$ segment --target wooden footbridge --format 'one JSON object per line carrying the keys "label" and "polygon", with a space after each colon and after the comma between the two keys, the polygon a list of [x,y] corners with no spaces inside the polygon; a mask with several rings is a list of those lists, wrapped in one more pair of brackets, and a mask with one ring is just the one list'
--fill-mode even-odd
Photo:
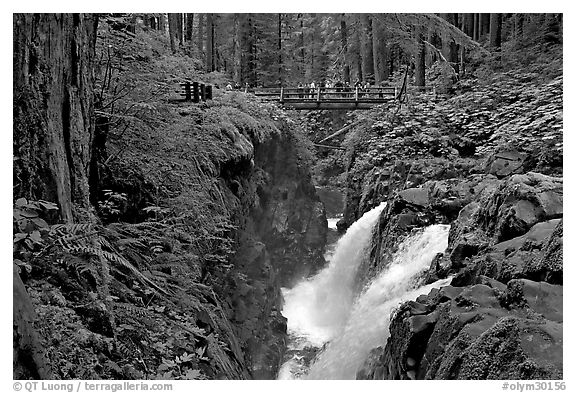
{"label": "wooden footbridge", "polygon": [[377,105],[392,102],[398,97],[399,89],[395,87],[374,87],[360,88],[346,87],[326,88],[322,87],[313,89],[307,88],[286,88],[262,88],[252,91],[255,95],[266,100],[278,102],[287,108],[296,109],[315,110],[324,109],[333,110],[344,109],[348,110],[363,109],[369,109]]}

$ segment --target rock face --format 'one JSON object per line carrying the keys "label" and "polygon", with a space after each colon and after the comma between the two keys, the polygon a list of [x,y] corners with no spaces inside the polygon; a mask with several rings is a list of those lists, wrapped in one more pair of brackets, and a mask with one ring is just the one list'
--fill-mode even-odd
{"label": "rock face", "polygon": [[275,379],[286,344],[286,320],[280,313],[282,306],[280,288],[288,286],[315,271],[324,264],[323,251],[326,243],[327,225],[325,211],[315,191],[308,168],[298,157],[297,146],[288,134],[279,134],[255,144],[253,156],[248,155],[226,166],[224,181],[226,186],[225,193],[237,208],[235,216],[239,227],[238,238],[239,247],[232,261],[236,270],[246,276],[246,280],[237,280],[225,291],[230,291],[228,303],[225,307],[232,322],[237,328],[237,338],[244,344],[253,377],[257,379]]}
{"label": "rock face", "polygon": [[385,348],[375,348],[357,377],[361,379],[562,379],[562,286],[522,279],[510,281],[507,286],[481,276],[485,284],[476,284],[465,288],[449,286],[433,291],[427,296],[420,296],[416,301],[404,304],[398,311],[390,328],[392,335]]}
{"label": "rock face", "polygon": [[387,265],[393,244],[411,228],[438,222],[452,223],[447,252],[435,258],[424,281],[430,282],[453,275],[452,285],[431,292],[401,306],[392,319],[390,326],[390,336],[385,346],[375,348],[357,374],[360,379],[562,379],[562,284],[563,280],[562,267],[562,179],[531,172],[512,175],[499,180],[489,165],[488,175],[471,175],[467,178],[425,182],[421,187],[397,192],[381,218],[377,252],[373,252],[369,267],[364,268],[364,281]]}

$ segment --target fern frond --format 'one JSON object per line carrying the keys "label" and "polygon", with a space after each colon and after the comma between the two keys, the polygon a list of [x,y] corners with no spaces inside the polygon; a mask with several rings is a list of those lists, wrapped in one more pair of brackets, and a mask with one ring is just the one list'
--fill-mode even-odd
{"label": "fern frond", "polygon": [[52,225],[49,232],[53,235],[65,236],[66,235],[79,235],[84,234],[93,230],[93,225],[89,223],[78,223],[74,224],[60,224]]}
{"label": "fern frond", "polygon": [[115,253],[102,250],[94,247],[80,245],[66,249],[69,253],[87,254],[96,256],[117,264],[127,269],[141,282],[150,286],[159,292],[163,293],[164,295],[168,295],[168,293],[144,275],[128,261],[120,255]]}
{"label": "fern frond", "polygon": [[71,248],[77,245],[80,245],[82,240],[86,240],[98,234],[98,231],[94,231],[90,232],[75,234],[70,234],[58,237],[55,242],[65,249]]}

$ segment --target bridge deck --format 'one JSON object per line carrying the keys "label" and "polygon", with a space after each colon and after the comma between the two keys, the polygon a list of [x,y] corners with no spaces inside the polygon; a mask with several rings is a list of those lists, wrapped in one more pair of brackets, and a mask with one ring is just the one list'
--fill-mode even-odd
{"label": "bridge deck", "polygon": [[388,103],[394,100],[397,95],[398,89],[393,87],[348,88],[343,87],[339,88],[318,88],[314,89],[304,88],[277,88],[259,89],[254,91],[255,95],[269,101],[276,101],[288,108],[297,109],[369,109],[376,105]]}
{"label": "bridge deck", "polygon": [[[277,102],[289,109],[304,109],[308,110],[323,109],[344,109],[348,110],[365,109],[369,109],[375,106],[392,102],[397,99],[400,89],[396,87],[377,87],[361,88],[341,87],[339,88],[262,88],[251,91],[257,96],[265,100]],[[436,91],[434,87],[420,87],[412,86],[407,89],[407,95],[433,92],[436,96]]]}

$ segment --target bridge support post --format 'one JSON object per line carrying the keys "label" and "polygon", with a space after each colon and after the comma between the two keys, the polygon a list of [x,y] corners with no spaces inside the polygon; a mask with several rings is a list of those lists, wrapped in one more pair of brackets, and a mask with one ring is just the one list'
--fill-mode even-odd
{"label": "bridge support post", "polygon": [[359,98],[359,89],[357,86],[355,89],[355,101],[357,102]]}
{"label": "bridge support post", "polygon": [[199,88],[199,84],[198,82],[194,82],[192,83],[193,93],[193,102],[198,104],[200,95]]}
{"label": "bridge support post", "polygon": [[280,103],[283,103],[284,101],[284,87],[281,87],[280,92]]}
{"label": "bridge support post", "polygon": [[320,92],[321,88],[319,86],[317,89],[317,98],[316,96],[317,102],[320,102]]}
{"label": "bridge support post", "polygon": [[191,85],[189,81],[186,81],[184,86],[185,94],[185,101],[190,101],[192,97],[191,89]]}

